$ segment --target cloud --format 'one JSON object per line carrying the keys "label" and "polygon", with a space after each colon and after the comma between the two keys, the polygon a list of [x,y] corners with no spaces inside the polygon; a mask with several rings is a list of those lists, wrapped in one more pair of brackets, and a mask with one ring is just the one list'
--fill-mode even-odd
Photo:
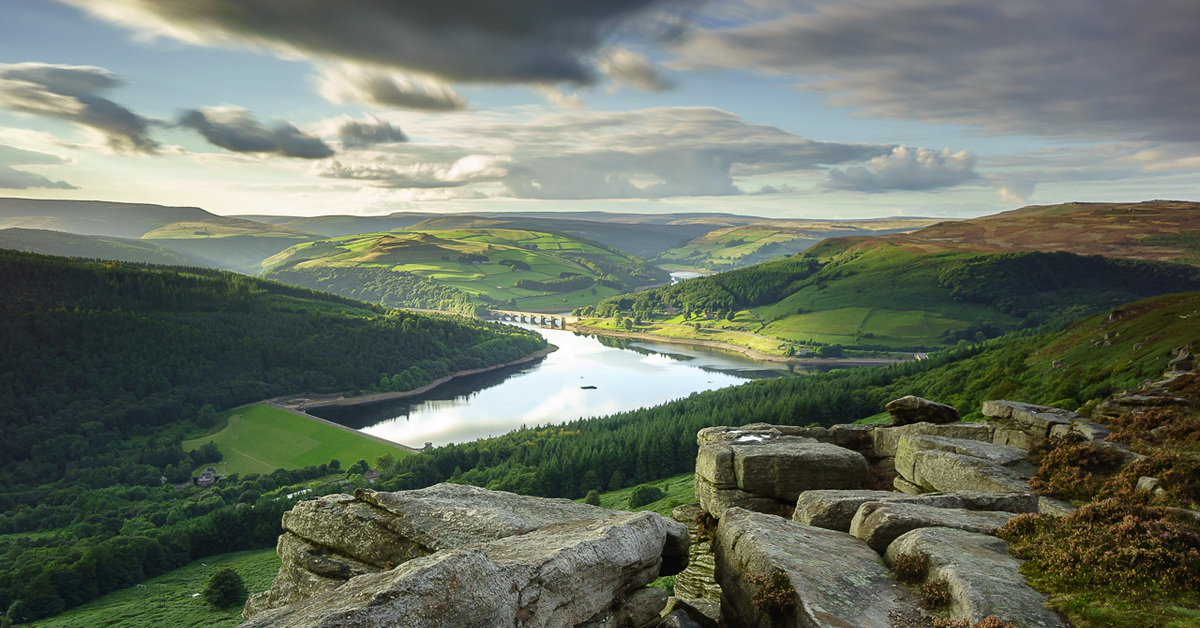
{"label": "cloud", "polygon": [[994,182],[997,190],[1002,200],[1006,202],[1018,204],[1027,204],[1036,186],[1036,182],[1028,180],[999,180]]}
{"label": "cloud", "polygon": [[127,153],[155,153],[159,145],[148,136],[149,120],[97,94],[121,85],[120,81],[105,69],[92,66],[75,66],[38,63],[0,64],[0,106],[18,112],[62,119],[100,132],[104,136],[106,146],[114,152]]}
{"label": "cloud", "polygon": [[[536,199],[654,199],[684,196],[726,196],[742,194],[736,180],[761,175],[818,177],[829,166],[858,163],[892,152],[892,145],[826,143],[810,140],[772,126],[748,124],[729,112],[703,107],[673,107],[624,112],[565,111],[517,121],[500,115],[446,116],[430,117],[421,131],[429,137],[438,137],[442,143],[414,142],[361,155],[346,155],[318,170],[319,175],[392,188],[467,185],[483,181],[500,182],[509,196]],[[495,154],[496,160],[478,171],[462,167],[461,159]],[[430,175],[455,170],[459,175]]]}
{"label": "cloud", "polygon": [[336,104],[350,103],[374,107],[411,109],[430,111],[451,111],[467,109],[467,102],[450,87],[434,80],[420,79],[396,72],[344,64],[337,66],[322,66],[316,80],[318,92],[325,99]]}
{"label": "cloud", "polygon": [[353,148],[358,148],[381,144],[406,142],[409,138],[401,129],[386,121],[376,119],[370,122],[365,122],[354,120],[347,120],[338,127],[337,133],[344,147]]}
{"label": "cloud", "polygon": [[9,189],[24,189],[35,188],[58,189],[78,189],[65,181],[54,181],[45,177],[13,168],[13,166],[58,164],[64,163],[63,159],[55,156],[37,152],[29,151],[6,145],[0,145],[0,188]]}
{"label": "cloud", "polygon": [[319,159],[332,156],[335,152],[319,138],[308,135],[291,123],[278,122],[271,128],[264,127],[246,110],[238,107],[223,106],[189,110],[181,115],[178,125],[196,130],[211,143],[227,150],[239,153],[266,153],[305,159]]}
{"label": "cloud", "polygon": [[375,186],[389,188],[411,188],[424,189],[460,187],[471,183],[498,180],[507,175],[506,159],[485,155],[468,155],[449,163],[428,162],[397,166],[364,163],[345,165],[335,159],[321,164],[316,169],[318,176],[339,179],[351,179],[371,182]]}
{"label": "cloud", "polygon": [[930,190],[951,187],[971,182],[980,178],[974,169],[975,157],[968,151],[952,153],[948,148],[938,152],[925,148],[911,149],[905,146],[898,146],[889,154],[876,157],[865,164],[830,171],[828,185],[831,189],[877,192],[901,190],[914,191]]}
{"label": "cloud", "polygon": [[674,68],[738,68],[797,78],[799,88],[826,93],[833,105],[853,107],[868,116],[973,125],[993,134],[1032,134],[1065,138],[1200,142],[1200,65],[1200,4],[1192,0],[1163,0],[1147,3],[1094,0],[1011,0],[989,3],[972,0],[813,0],[800,12],[789,6],[768,17],[696,33],[678,47]]}
{"label": "cloud", "polygon": [[674,83],[661,75],[661,70],[642,55],[626,49],[618,48],[609,48],[604,51],[600,58],[599,64],[600,70],[612,80],[614,90],[619,90],[620,86],[628,85],[646,91],[659,92],[674,88]]}
{"label": "cloud", "polygon": [[695,0],[606,0],[598,3],[573,0],[446,0],[439,2],[398,2],[394,0],[307,0],[299,3],[274,0],[62,0],[100,17],[150,35],[172,37],[192,44],[249,46],[317,58],[333,58],[414,72],[451,81],[493,83],[559,83],[591,84],[597,78],[592,55],[616,34],[654,38],[677,34],[682,14]]}

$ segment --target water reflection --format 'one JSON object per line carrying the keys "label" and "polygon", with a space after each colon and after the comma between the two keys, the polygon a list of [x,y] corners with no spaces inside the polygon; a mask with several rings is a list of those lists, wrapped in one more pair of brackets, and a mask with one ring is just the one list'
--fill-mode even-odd
{"label": "water reflection", "polygon": [[664,344],[628,339],[598,338],[561,330],[537,329],[559,349],[538,363],[510,368],[453,381],[421,397],[347,409],[325,409],[318,412],[323,417],[399,443],[418,447],[429,441],[437,445],[499,435],[518,427],[562,422],[652,406],[697,392],[731,386],[749,380],[789,375],[789,368],[750,360],[739,355],[689,346]]}

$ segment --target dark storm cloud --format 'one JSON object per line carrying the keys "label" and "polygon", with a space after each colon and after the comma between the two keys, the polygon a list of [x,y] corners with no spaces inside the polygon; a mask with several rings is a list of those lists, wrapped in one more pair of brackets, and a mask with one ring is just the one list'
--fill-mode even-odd
{"label": "dark storm cloud", "polygon": [[411,70],[453,81],[499,83],[592,83],[597,75],[590,56],[618,31],[640,30],[651,36],[676,32],[667,10],[690,6],[693,0],[459,0],[421,1],[369,0],[307,0],[303,2],[281,2],[277,0],[61,0],[104,18],[149,33],[164,35],[199,44],[240,44]]}
{"label": "dark storm cloud", "polygon": [[345,147],[354,148],[383,144],[404,142],[408,141],[407,135],[399,128],[385,121],[379,120],[368,122],[349,120],[340,125],[338,129],[338,135]]}
{"label": "dark storm cloud", "polygon": [[151,121],[97,94],[122,84],[104,68],[89,66],[73,66],[36,63],[0,65],[0,106],[14,111],[62,119],[98,131],[104,136],[106,145],[115,152],[131,152],[154,153],[159,144],[150,138],[147,131]]}
{"label": "dark storm cloud", "polygon": [[335,152],[319,138],[308,135],[289,122],[279,122],[269,128],[262,125],[246,110],[234,107],[212,107],[187,111],[181,115],[178,125],[196,130],[212,144],[233,152],[275,154],[283,156],[307,159],[319,159],[332,156]]}
{"label": "dark storm cloud", "polygon": [[63,160],[55,156],[37,152],[29,151],[6,145],[0,145],[0,188],[9,189],[27,189],[34,188],[57,189],[78,189],[65,181],[54,181],[43,176],[16,169],[12,166],[62,164]]}
{"label": "dark storm cloud", "polygon": [[1074,137],[1085,139],[1142,139],[1168,141],[1200,141],[1200,26],[1200,3],[1193,0],[1009,0],[989,3],[972,0],[818,0],[739,27],[699,32],[679,47],[676,68],[740,68],[797,77],[801,88],[826,92],[833,104],[856,107],[869,116],[977,125],[992,133]]}

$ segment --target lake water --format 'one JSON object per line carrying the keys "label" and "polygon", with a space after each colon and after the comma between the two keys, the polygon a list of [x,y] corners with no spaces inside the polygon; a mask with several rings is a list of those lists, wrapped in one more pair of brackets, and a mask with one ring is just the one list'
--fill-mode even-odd
{"label": "lake water", "polygon": [[786,366],[754,361],[735,354],[688,346],[580,335],[570,331],[534,328],[560,349],[539,362],[454,380],[420,397],[353,408],[318,410],[315,414],[394,442],[421,448],[427,441],[440,445],[504,434],[518,427],[560,423],[580,418],[599,416],[661,404],[697,392],[735,385],[751,379],[785,376],[790,373]]}

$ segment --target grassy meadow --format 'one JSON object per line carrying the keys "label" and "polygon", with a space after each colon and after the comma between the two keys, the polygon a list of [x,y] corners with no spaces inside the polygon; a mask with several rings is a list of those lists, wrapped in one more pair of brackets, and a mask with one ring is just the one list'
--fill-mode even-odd
{"label": "grassy meadow", "polygon": [[397,459],[411,454],[407,450],[387,445],[353,432],[347,431],[264,404],[254,404],[229,411],[223,424],[216,432],[183,442],[184,451],[191,451],[210,441],[215,442],[225,458],[214,465],[220,475],[258,473],[269,473],[278,468],[294,469],[326,463],[336,458],[346,466],[360,459],[371,461],[386,453],[390,453]]}
{"label": "grassy meadow", "polygon": [[201,559],[130,588],[122,589],[48,619],[32,622],[31,626],[38,628],[102,628],[106,627],[137,628],[163,627],[178,628],[218,628],[234,626],[242,622],[240,605],[222,611],[211,606],[198,596],[210,576],[221,567],[231,567],[241,576],[249,593],[268,589],[281,563],[273,548],[224,554]]}

